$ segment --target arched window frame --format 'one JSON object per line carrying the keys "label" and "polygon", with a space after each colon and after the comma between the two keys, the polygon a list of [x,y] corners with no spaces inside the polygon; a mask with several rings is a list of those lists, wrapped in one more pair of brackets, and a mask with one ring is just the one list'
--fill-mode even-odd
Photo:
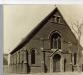
{"label": "arched window frame", "polygon": [[31,49],[31,64],[35,64],[35,52],[36,54],[35,50],[36,49]]}
{"label": "arched window frame", "polygon": [[77,61],[77,53],[74,53],[74,65],[76,65]]}
{"label": "arched window frame", "polygon": [[65,57],[64,62],[64,73],[66,70],[66,65],[67,61]]}
{"label": "arched window frame", "polygon": [[[52,32],[51,31],[50,38],[50,43],[51,49],[57,49],[61,49],[61,33],[56,30]],[[53,48],[53,38],[51,37],[55,34],[58,34],[60,38],[60,45],[58,44],[57,47],[58,48]],[[59,40],[56,42],[58,43]],[[60,46],[60,48],[58,47]]]}

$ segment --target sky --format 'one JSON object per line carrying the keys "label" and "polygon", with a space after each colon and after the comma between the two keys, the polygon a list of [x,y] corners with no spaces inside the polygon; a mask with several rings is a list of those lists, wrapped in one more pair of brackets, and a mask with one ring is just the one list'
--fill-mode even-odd
{"label": "sky", "polygon": [[80,3],[81,5],[83,2],[83,0],[3,0],[3,3],[8,4],[27,4],[25,3],[34,4],[56,4],[54,3],[63,4],[67,4],[65,3],[69,4],[73,4],[71,3],[78,4]]}
{"label": "sky", "polygon": [[[22,40],[22,39],[26,37],[26,34],[27,36],[29,32],[37,26],[37,24],[41,22],[42,20],[43,19],[57,6],[61,13],[68,24],[70,27],[73,23],[77,23],[78,20],[80,25],[82,22],[83,24],[83,5],[79,4],[61,5],[56,5],[56,6],[54,5],[32,5],[28,4],[30,5],[6,5],[2,6],[4,7],[3,11],[4,9],[4,20],[3,18],[4,22],[4,53],[8,53],[14,49]],[[81,40],[81,44],[83,47],[83,43],[82,36],[83,38],[83,34],[82,32]]]}

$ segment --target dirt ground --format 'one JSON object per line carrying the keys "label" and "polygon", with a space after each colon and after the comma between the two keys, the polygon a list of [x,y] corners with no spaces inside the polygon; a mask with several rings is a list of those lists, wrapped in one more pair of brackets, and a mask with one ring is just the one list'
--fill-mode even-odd
{"label": "dirt ground", "polygon": [[6,64],[3,69],[3,75],[83,75],[83,72],[64,72],[52,73],[41,73],[29,74],[16,74],[8,73],[8,66]]}
{"label": "dirt ground", "polygon": [[75,73],[67,72],[65,73],[43,73],[31,74],[3,74],[6,75],[83,75],[83,73],[79,73],[73,72]]}

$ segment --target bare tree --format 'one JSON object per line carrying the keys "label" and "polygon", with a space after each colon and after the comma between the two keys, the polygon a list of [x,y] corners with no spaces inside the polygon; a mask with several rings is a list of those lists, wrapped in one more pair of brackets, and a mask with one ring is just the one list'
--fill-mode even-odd
{"label": "bare tree", "polygon": [[77,36],[78,39],[76,40],[78,41],[77,46],[78,50],[77,57],[78,55],[77,62],[78,62],[77,66],[78,72],[79,70],[79,64],[80,58],[79,60],[80,54],[80,42],[82,34],[82,29],[83,23],[79,23],[79,21],[75,21],[77,22],[72,24],[72,28]]}

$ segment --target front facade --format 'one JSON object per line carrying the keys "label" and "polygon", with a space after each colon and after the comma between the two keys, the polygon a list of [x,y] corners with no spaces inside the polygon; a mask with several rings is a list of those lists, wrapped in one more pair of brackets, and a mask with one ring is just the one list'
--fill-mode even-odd
{"label": "front facade", "polygon": [[25,40],[10,53],[10,72],[15,73],[40,73],[45,72],[43,73],[52,72],[69,72],[78,71],[78,67],[79,65],[79,70],[82,71],[82,63],[81,65],[79,61],[78,63],[78,59],[80,62],[81,56],[81,52],[80,50],[78,54],[78,43],[76,38],[69,27],[64,20],[61,14],[57,8],[55,8],[39,25],[27,36]]}

